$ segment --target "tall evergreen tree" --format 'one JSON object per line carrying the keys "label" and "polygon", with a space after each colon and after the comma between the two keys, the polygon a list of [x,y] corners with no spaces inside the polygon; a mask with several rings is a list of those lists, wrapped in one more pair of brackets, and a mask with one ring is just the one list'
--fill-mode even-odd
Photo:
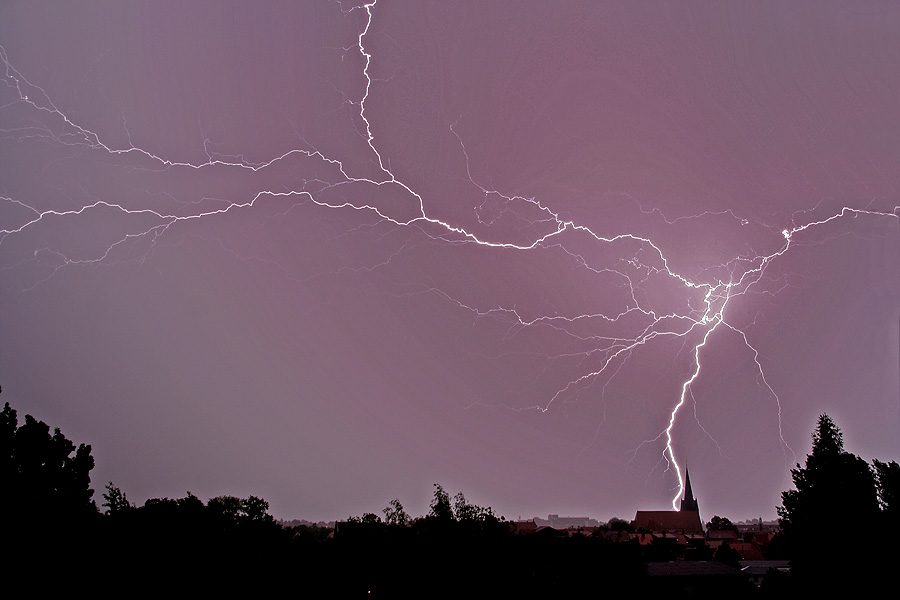
{"label": "tall evergreen tree", "polygon": [[872,522],[877,518],[878,512],[875,478],[868,464],[856,455],[844,451],[842,433],[831,418],[825,413],[819,417],[813,437],[812,451],[803,468],[799,464],[791,471],[795,489],[782,492],[783,505],[778,510],[782,527],[786,532],[806,536],[813,534],[818,529],[834,527],[836,523],[863,522]]}
{"label": "tall evergreen tree", "polygon": [[778,508],[782,528],[788,537],[792,561],[792,572],[804,586],[821,587],[822,591],[832,585],[832,590],[857,585],[871,573],[872,557],[857,547],[851,548],[847,543],[846,532],[862,523],[872,528],[878,521],[879,510],[875,476],[866,461],[844,450],[841,431],[826,413],[819,417],[813,436],[813,445],[804,467],[798,465],[791,471],[795,489],[782,492],[782,506]]}

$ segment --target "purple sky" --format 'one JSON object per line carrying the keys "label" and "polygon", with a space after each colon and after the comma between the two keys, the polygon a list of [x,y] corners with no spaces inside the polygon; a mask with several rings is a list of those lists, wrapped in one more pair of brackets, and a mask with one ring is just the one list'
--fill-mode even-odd
{"label": "purple sky", "polygon": [[900,168],[900,4],[895,2],[457,3],[380,1],[369,10],[339,3],[5,2],[0,7],[0,372],[4,400],[93,446],[95,489],[111,479],[135,501],[164,496],[259,495],[283,518],[332,519],[380,509],[397,496],[413,515],[426,512],[434,481],[512,519],[553,513],[632,518],[636,509],[668,509],[687,464],[703,517],[772,518],[794,462],[804,460],[817,414],[827,410],[844,432],[846,447],[866,458],[900,459]]}

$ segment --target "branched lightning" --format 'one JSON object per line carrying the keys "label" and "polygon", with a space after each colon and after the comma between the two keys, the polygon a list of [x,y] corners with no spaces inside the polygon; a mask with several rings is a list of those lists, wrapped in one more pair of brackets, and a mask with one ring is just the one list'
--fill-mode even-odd
{"label": "branched lightning", "polygon": [[[703,353],[715,332],[728,329],[740,336],[756,367],[758,384],[776,403],[778,433],[787,464],[793,452],[782,435],[782,403],[766,376],[760,353],[743,329],[728,321],[728,309],[735,298],[759,291],[769,266],[790,251],[799,234],[841,219],[859,217],[900,220],[897,208],[889,212],[843,206],[838,212],[817,220],[803,220],[812,210],[793,214],[794,222],[782,229],[780,246],[768,254],[733,257],[716,271],[730,274],[725,280],[710,275],[705,279],[675,271],[659,244],[647,237],[626,231],[607,236],[554,210],[552,200],[509,195],[479,183],[471,168],[469,154],[454,122],[449,128],[465,161],[466,179],[482,197],[482,203],[474,208],[478,230],[436,217],[425,198],[397,177],[379,149],[367,103],[373,93],[370,68],[375,57],[367,45],[377,1],[372,1],[344,12],[365,11],[365,20],[354,45],[343,50],[357,52],[363,59],[364,92],[358,100],[348,100],[358,111],[366,147],[379,171],[378,178],[355,176],[341,159],[326,155],[308,143],[257,163],[247,162],[241,154],[227,155],[214,152],[204,135],[205,162],[197,163],[167,158],[133,144],[123,110],[122,123],[129,145],[118,149],[104,142],[98,134],[78,124],[57,107],[46,92],[15,69],[1,46],[0,59],[4,66],[3,82],[11,98],[0,107],[29,110],[29,126],[0,130],[1,136],[17,140],[35,140],[80,152],[89,152],[126,162],[128,169],[152,171],[181,170],[186,172],[217,168],[259,172],[289,160],[306,160],[317,169],[316,175],[304,180],[302,189],[261,190],[242,202],[222,200],[223,206],[201,210],[207,203],[181,203],[178,211],[128,207],[124,202],[100,199],[69,209],[40,209],[14,197],[0,197],[0,201],[22,208],[28,216],[15,224],[4,224],[0,230],[0,248],[11,239],[40,227],[43,222],[111,211],[136,226],[95,256],[71,257],[49,246],[34,250],[34,260],[43,255],[55,256],[56,266],[35,287],[66,267],[107,264],[118,248],[137,239],[148,240],[150,249],[175,226],[248,209],[263,201],[287,201],[292,208],[302,202],[337,211],[360,211],[396,228],[414,228],[431,241],[450,247],[463,244],[521,252],[557,252],[592,275],[612,278],[627,290],[626,303],[618,312],[564,315],[560,314],[526,315],[514,306],[474,306],[436,287],[425,287],[410,293],[433,294],[449,305],[471,313],[476,318],[493,318],[508,324],[507,336],[541,326],[581,344],[580,349],[548,358],[578,357],[594,365],[564,384],[543,403],[519,409],[546,412],[571,393],[604,376],[603,392],[637,348],[668,338],[680,338],[692,356],[691,368],[670,411],[667,425],[647,444],[664,439],[662,458],[677,480],[673,508],[683,491],[683,478],[675,450],[675,431],[680,413],[703,369]],[[656,276],[665,277],[686,292],[687,310],[661,314],[639,296],[640,284]],[[401,218],[374,200],[334,198],[325,194],[358,185],[371,189],[390,188],[412,199],[417,214]],[[620,251],[621,258],[613,264],[597,264],[570,243],[574,236],[587,237],[593,244]],[[496,221],[511,215],[524,220],[537,231],[524,240],[510,238],[495,230]],[[636,318],[642,323],[630,335],[585,333],[582,324],[597,322],[611,326]],[[725,215],[745,225],[750,221],[728,210],[667,219],[659,209],[639,209],[646,215],[658,214],[669,225],[683,220]],[[408,249],[405,243],[384,261],[364,268],[374,271]],[[503,210],[491,217],[485,217],[492,202],[502,204]]]}

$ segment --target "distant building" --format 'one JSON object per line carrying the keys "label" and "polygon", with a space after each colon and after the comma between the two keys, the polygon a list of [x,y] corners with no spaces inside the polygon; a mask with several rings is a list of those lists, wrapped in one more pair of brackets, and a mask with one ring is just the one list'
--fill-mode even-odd
{"label": "distant building", "polygon": [[740,521],[735,524],[740,534],[745,535],[756,532],[767,533],[774,533],[780,530],[780,527],[778,521],[763,521],[761,517],[758,519]]}
{"label": "distant building", "polygon": [[533,520],[540,526],[547,526],[561,530],[575,528],[596,527],[601,524],[598,520],[588,517],[561,517],[557,514],[549,514],[547,520],[536,518]]}
{"label": "distant building", "polygon": [[515,521],[510,524],[512,532],[523,534],[532,534],[536,532],[538,528],[537,524],[535,522],[535,518],[530,520],[521,520]]}
{"label": "distant building", "polygon": [[730,543],[738,542],[738,533],[732,530],[709,530],[707,533],[707,539],[718,541],[727,541]]}

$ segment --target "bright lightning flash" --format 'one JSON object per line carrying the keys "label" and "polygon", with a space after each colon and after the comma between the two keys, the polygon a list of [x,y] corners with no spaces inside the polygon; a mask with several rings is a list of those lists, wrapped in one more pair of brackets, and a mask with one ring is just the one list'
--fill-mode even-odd
{"label": "bright lightning flash", "polygon": [[[601,376],[613,377],[637,348],[667,338],[681,338],[690,348],[692,367],[671,410],[666,428],[653,440],[665,439],[662,458],[678,480],[672,503],[674,509],[683,491],[682,473],[674,448],[676,422],[696,380],[703,376],[703,352],[716,330],[727,329],[739,334],[752,356],[762,388],[775,400],[779,434],[787,464],[792,453],[781,432],[781,401],[766,379],[760,356],[746,333],[728,321],[728,309],[735,298],[753,292],[772,263],[789,252],[797,234],[846,217],[900,220],[897,210],[885,212],[847,206],[825,218],[794,224],[781,230],[784,241],[776,251],[763,255],[737,257],[719,267],[732,275],[725,279],[704,280],[675,271],[660,246],[650,238],[625,231],[606,237],[587,226],[564,218],[552,208],[552,201],[506,195],[477,183],[469,167],[469,153],[453,125],[450,129],[466,162],[468,184],[514,213],[517,207],[528,208],[530,224],[542,226],[524,242],[493,231],[491,218],[481,218],[485,207],[476,208],[483,229],[474,230],[434,216],[427,199],[398,177],[380,152],[367,105],[373,92],[370,68],[375,57],[366,46],[377,2],[373,1],[345,12],[365,11],[365,22],[352,49],[362,57],[365,88],[359,100],[351,101],[363,126],[362,136],[378,171],[378,177],[355,175],[344,159],[328,156],[313,147],[291,149],[258,164],[207,152],[208,160],[199,163],[169,159],[132,144],[119,148],[104,142],[99,134],[82,127],[58,108],[41,87],[33,84],[13,66],[5,50],[0,46],[4,85],[2,111],[26,111],[28,125],[0,130],[2,136],[19,140],[36,140],[77,152],[93,153],[126,162],[131,169],[157,172],[174,169],[187,172],[216,169],[257,172],[275,168],[289,159],[301,159],[316,169],[314,184],[302,189],[263,189],[241,202],[230,202],[209,211],[189,204],[174,212],[149,207],[135,208],[111,199],[100,199],[68,210],[40,209],[13,197],[1,198],[30,216],[0,229],[0,246],[50,220],[71,218],[92,213],[114,213],[142,224],[95,255],[71,257],[51,247],[36,249],[33,257],[54,256],[56,265],[44,281],[66,267],[107,264],[116,248],[138,239],[149,241],[148,257],[155,243],[178,225],[247,209],[264,200],[312,204],[337,211],[363,211],[396,228],[415,228],[432,242],[452,247],[463,243],[527,253],[556,247],[580,268],[617,278],[629,291],[627,305],[619,312],[565,316],[557,314],[526,318],[514,307],[495,306],[488,308],[472,307],[438,288],[428,289],[448,303],[481,317],[502,316],[518,328],[548,327],[565,335],[595,344],[591,353],[602,357],[598,366],[568,381],[542,404],[530,408],[546,413],[558,399]],[[681,313],[657,314],[635,290],[650,275],[663,275],[698,302]],[[391,188],[413,200],[418,214],[403,217],[374,200],[335,199],[329,193],[345,186],[349,195],[362,186],[370,189]],[[573,235],[586,236],[592,243],[625,252],[618,266],[596,267],[568,242]],[[583,336],[570,328],[580,321],[600,321],[611,326],[637,316],[645,320],[635,335]]]}

